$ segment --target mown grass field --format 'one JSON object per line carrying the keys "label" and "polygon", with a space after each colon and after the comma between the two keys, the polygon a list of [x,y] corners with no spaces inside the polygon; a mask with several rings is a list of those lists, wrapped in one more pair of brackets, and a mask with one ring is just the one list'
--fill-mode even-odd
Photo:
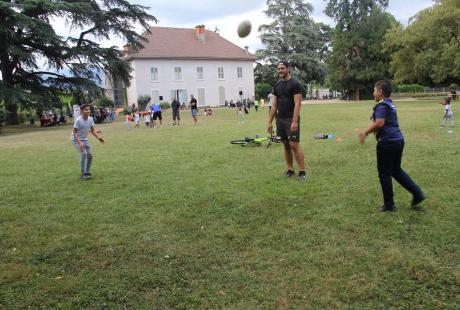
{"label": "mown grass field", "polygon": [[[375,161],[375,141],[370,137],[363,146],[358,144],[353,129],[368,126],[373,103],[317,105],[304,105],[301,114],[301,142],[305,151],[309,180],[303,183],[283,177],[282,146],[260,147],[242,147],[230,144],[229,140],[265,133],[267,112],[251,113],[243,126],[233,110],[217,109],[212,117],[202,117],[200,126],[193,126],[189,111],[182,112],[182,125],[151,129],[143,127],[128,131],[122,121],[99,126],[107,142],[104,146],[91,139],[94,151],[93,181],[79,180],[79,156],[69,142],[70,126],[0,136],[0,309],[384,309],[458,309],[460,285],[459,251],[460,177],[459,154],[460,130],[450,134],[439,128],[443,108],[433,101],[398,103],[400,124],[406,138],[403,166],[429,196],[420,212],[410,210],[410,195],[395,184],[398,212],[383,215],[376,211],[382,202]],[[331,132],[344,141],[312,139],[317,132]],[[454,102],[454,113],[460,116],[460,111]],[[168,124],[171,118],[168,112],[164,118]]]}

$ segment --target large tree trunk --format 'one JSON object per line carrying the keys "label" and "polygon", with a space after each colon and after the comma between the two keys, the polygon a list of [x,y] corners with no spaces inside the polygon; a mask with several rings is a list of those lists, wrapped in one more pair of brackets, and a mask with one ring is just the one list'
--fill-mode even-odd
{"label": "large tree trunk", "polygon": [[360,101],[360,90],[359,86],[356,86],[355,89],[355,99],[358,101]]}
{"label": "large tree trunk", "polygon": [[6,111],[5,124],[8,125],[18,125],[19,123],[18,113],[18,109],[17,105],[13,96],[7,96],[4,98]]}

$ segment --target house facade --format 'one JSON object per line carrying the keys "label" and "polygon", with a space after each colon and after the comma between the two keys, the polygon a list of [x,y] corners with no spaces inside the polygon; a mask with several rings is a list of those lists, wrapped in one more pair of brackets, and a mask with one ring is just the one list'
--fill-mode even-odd
{"label": "house facade", "polygon": [[[253,64],[256,58],[246,50],[239,47],[228,41],[215,32],[205,30],[204,26],[200,25],[193,29],[154,27],[150,29],[151,33],[144,35],[149,42],[144,44],[144,48],[135,53],[130,53],[129,47],[125,46],[125,57],[130,63],[133,70],[131,84],[126,88],[127,104],[137,103],[138,96],[150,96],[153,103],[164,101],[171,102],[174,97],[182,103],[188,104],[190,95],[194,95],[198,102],[199,106],[214,106],[224,105],[225,101],[254,98],[254,77]],[[114,97],[113,90],[108,91]]]}

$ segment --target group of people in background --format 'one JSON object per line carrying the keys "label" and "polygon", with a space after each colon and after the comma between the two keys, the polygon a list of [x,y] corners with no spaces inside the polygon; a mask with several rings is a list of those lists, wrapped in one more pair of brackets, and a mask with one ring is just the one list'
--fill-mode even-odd
{"label": "group of people in background", "polygon": [[[144,121],[146,127],[154,128],[163,126],[163,121],[162,108],[160,103],[156,102],[149,105],[151,100],[149,97],[147,105],[146,111],[139,111],[138,107],[133,103],[131,108],[131,112],[127,111],[125,113],[125,122],[128,129],[131,129],[131,121],[135,123],[134,128],[140,128],[140,118],[143,117]],[[172,124],[173,126],[180,125],[181,118],[180,117],[180,110],[184,108],[184,104],[181,104],[175,96],[171,103],[171,107],[173,123]],[[199,125],[198,116],[198,102],[194,95],[191,95],[189,105],[190,103],[191,114],[193,119],[194,125]],[[205,109],[205,115],[212,115],[212,109]]]}

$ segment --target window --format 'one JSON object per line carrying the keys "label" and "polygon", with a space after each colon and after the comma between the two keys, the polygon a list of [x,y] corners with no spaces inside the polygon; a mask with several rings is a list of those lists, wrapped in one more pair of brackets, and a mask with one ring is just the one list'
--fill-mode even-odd
{"label": "window", "polygon": [[204,80],[204,72],[203,67],[197,67],[197,80]]}
{"label": "window", "polygon": [[160,103],[159,96],[160,98],[160,90],[158,89],[153,89],[151,92],[151,103],[155,104],[156,103]]}
{"label": "window", "polygon": [[198,88],[197,91],[198,98],[197,99],[200,106],[204,106],[206,105],[205,94],[205,88]]}
{"label": "window", "polygon": [[222,67],[218,67],[218,79],[224,79],[224,68]]}
{"label": "window", "polygon": [[176,81],[181,81],[182,79],[182,71],[180,66],[178,66],[174,68],[175,78]]}
{"label": "window", "polygon": [[241,67],[237,67],[237,78],[242,79],[243,77],[243,68]]}
{"label": "window", "polygon": [[156,67],[151,67],[151,81],[158,81],[159,79],[158,72],[158,68]]}

